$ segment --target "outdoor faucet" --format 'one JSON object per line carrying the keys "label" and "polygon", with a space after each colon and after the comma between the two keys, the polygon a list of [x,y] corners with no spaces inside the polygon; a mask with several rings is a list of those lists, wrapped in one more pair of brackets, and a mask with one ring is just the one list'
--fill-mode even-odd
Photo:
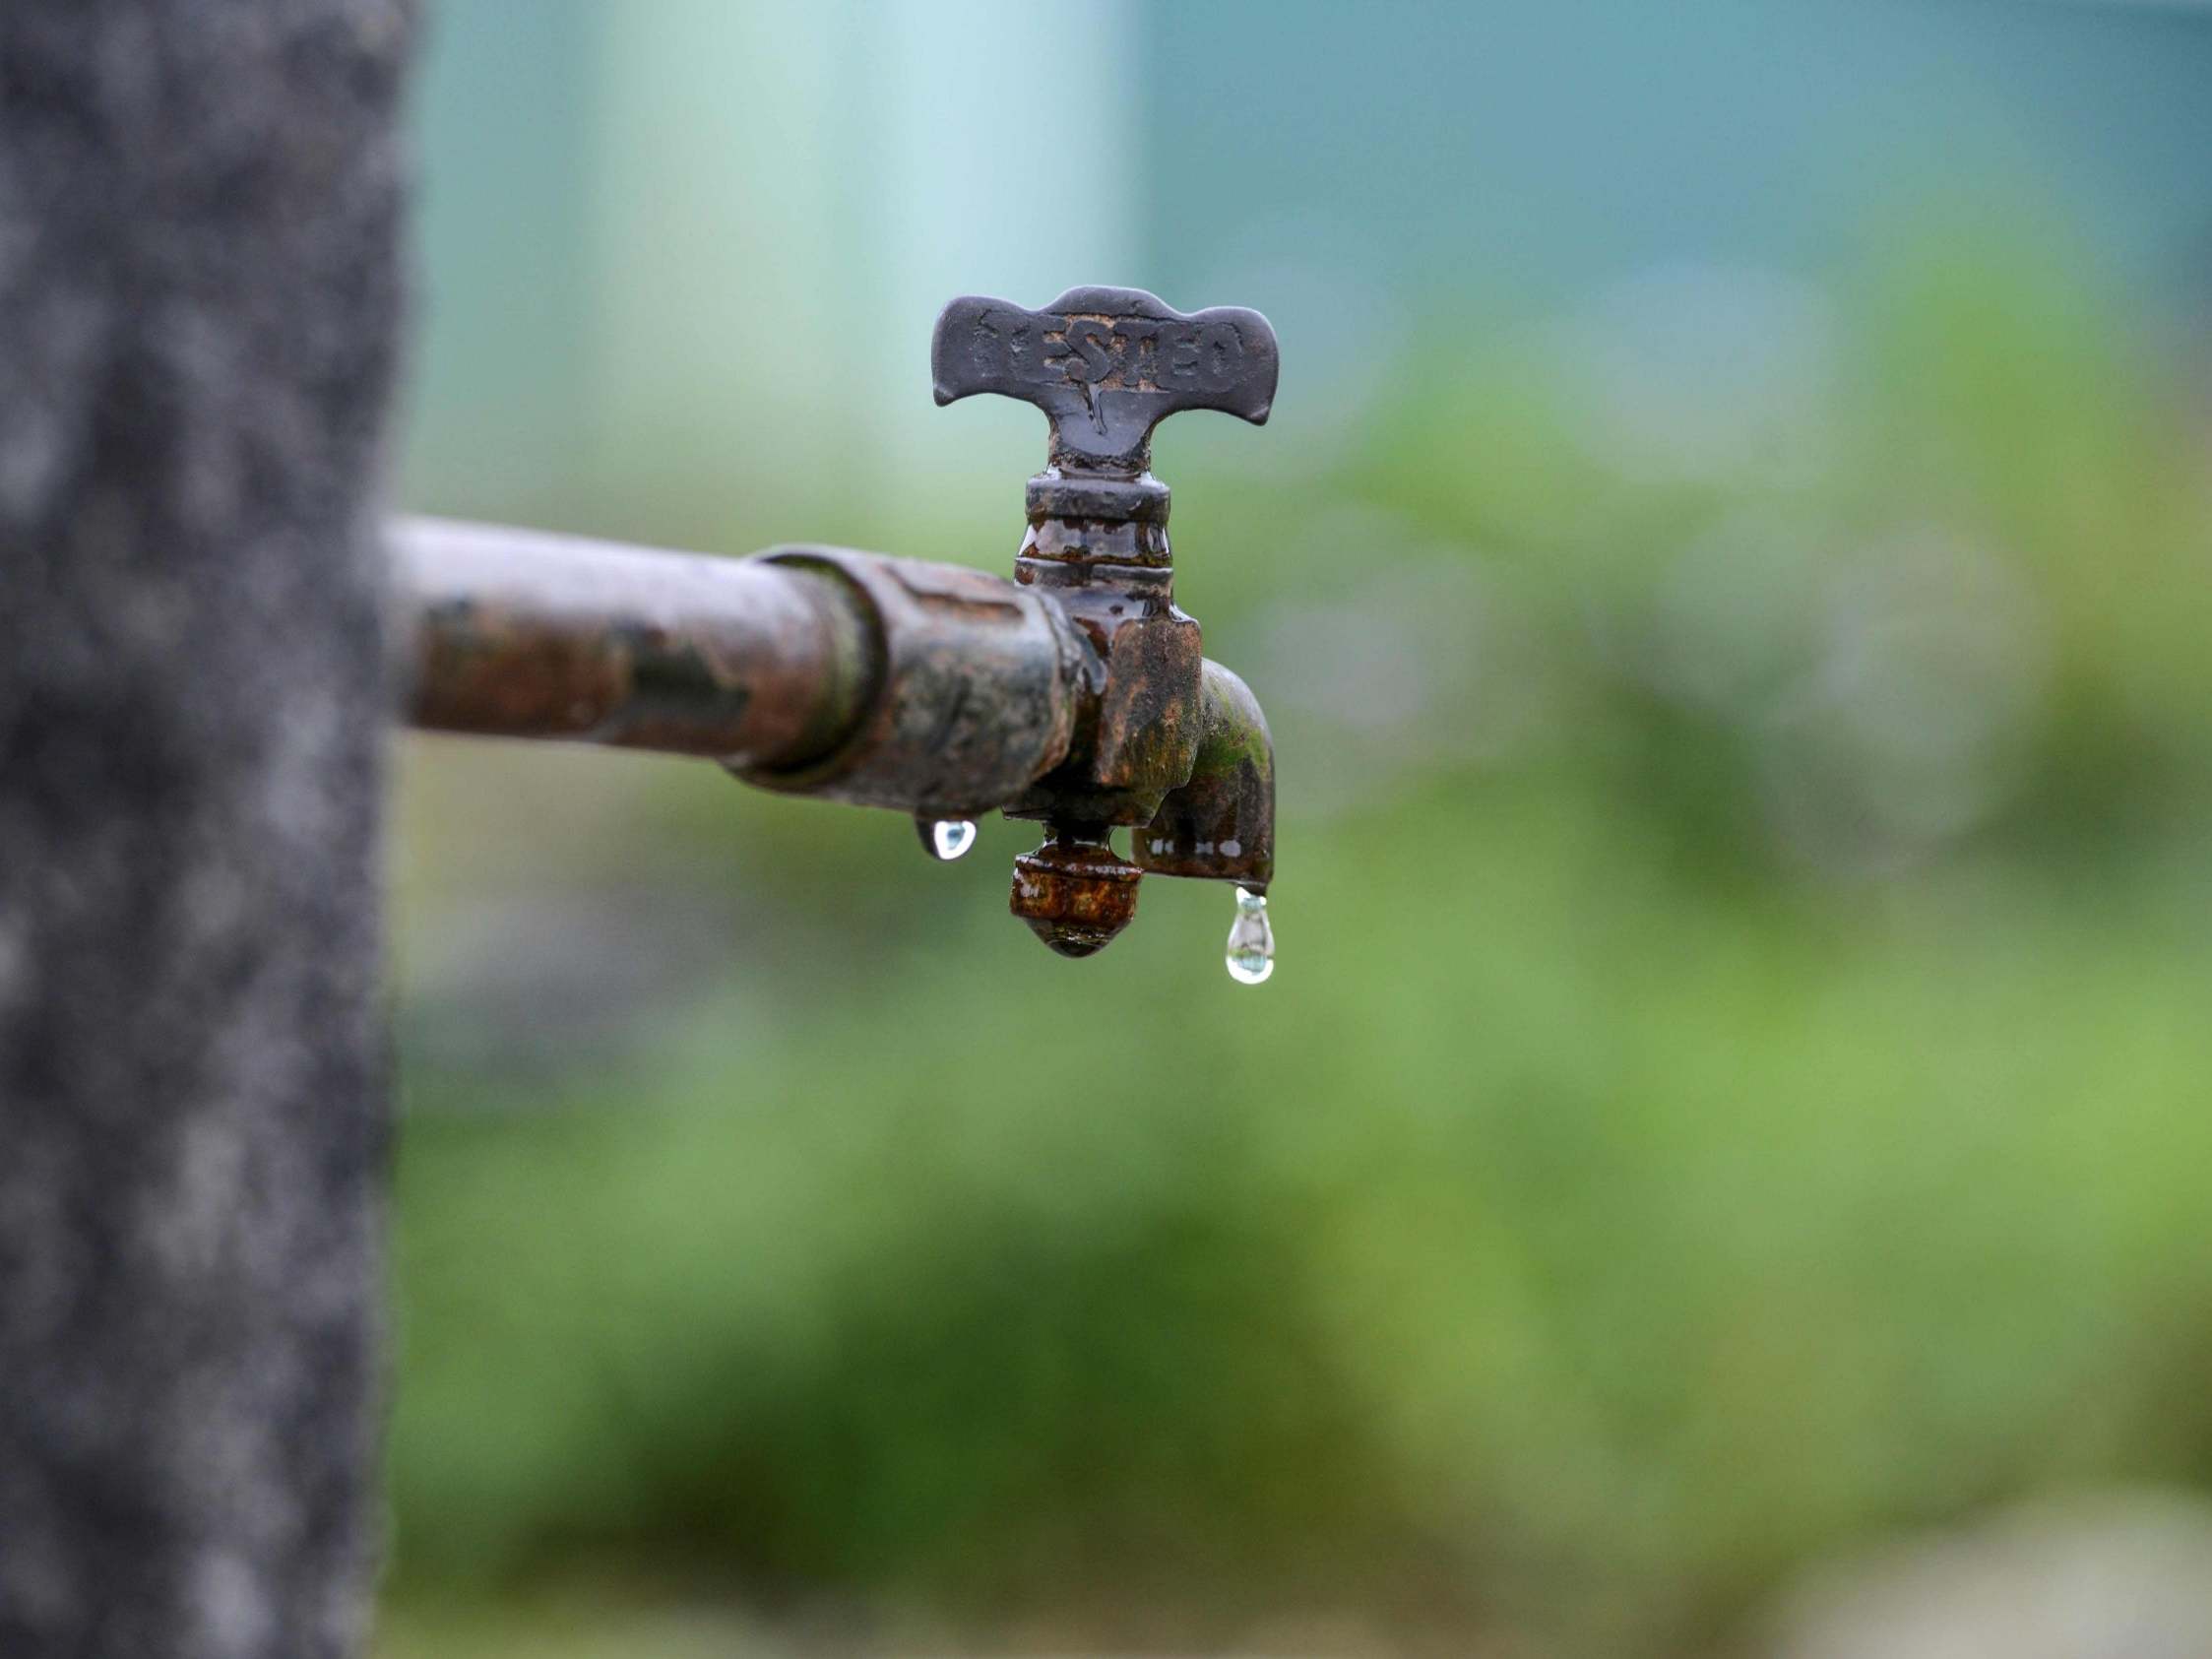
{"label": "outdoor faucet", "polygon": [[[1051,421],[1047,466],[1027,483],[1027,526],[1010,581],[972,569],[822,546],[785,546],[739,561],[625,547],[495,527],[404,519],[393,533],[412,653],[411,724],[430,730],[583,741],[706,756],[761,788],[908,812],[936,856],[957,858],[985,810],[1043,823],[1044,842],[1016,859],[1010,908],[1055,952],[1077,958],[1101,950],[1130,922],[1143,872],[1234,882],[1239,903],[1229,965],[1247,984],[1266,978],[1273,956],[1265,906],[1274,856],[1273,743],[1255,698],[1236,674],[1203,657],[1199,624],[1174,606],[1167,486],[1150,474],[1150,434],[1169,414],[1207,408],[1265,422],[1279,376],[1276,338],[1263,316],[1239,307],[1181,314],[1143,290],[1082,287],[1038,312],[980,296],[956,299],[938,317],[931,350],[937,403],[990,391],[1036,404]],[[1131,828],[1133,862],[1113,853],[1110,834]]]}

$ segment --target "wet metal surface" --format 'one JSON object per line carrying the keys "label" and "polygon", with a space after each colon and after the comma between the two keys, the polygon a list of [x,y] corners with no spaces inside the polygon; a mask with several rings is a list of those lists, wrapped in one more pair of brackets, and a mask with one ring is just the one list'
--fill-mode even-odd
{"label": "wet metal surface", "polygon": [[1084,642],[1061,608],[1011,581],[964,567],[896,559],[839,548],[794,547],[768,552],[755,567],[842,586],[866,616],[879,672],[868,709],[831,752],[801,767],[736,767],[740,777],[768,788],[945,818],[970,817],[999,807],[1068,753],[1084,687]]}
{"label": "wet metal surface", "polygon": [[1141,870],[1112,854],[1106,825],[1056,825],[1046,843],[1016,858],[1009,908],[1052,950],[1071,959],[1092,955],[1109,943],[1134,918]]}
{"label": "wet metal surface", "polygon": [[[992,391],[1036,404],[1051,420],[1047,470],[1030,480],[1013,578],[838,548],[795,545],[742,561],[655,551],[530,532],[417,519],[397,522],[391,536],[413,678],[409,718],[424,729],[608,744],[710,757],[766,789],[897,809],[926,821],[970,819],[993,808],[1045,823],[1045,844],[1017,861],[1010,907],[1059,953],[1091,955],[1129,923],[1143,871],[1234,882],[1262,894],[1273,876],[1274,774],[1268,728],[1244,682],[1204,657],[1200,625],[1175,606],[1167,486],[1148,473],[1152,431],[1169,415],[1197,408],[1264,422],[1278,382],[1277,343],[1264,317],[1235,307],[1181,314],[1143,290],[1084,287],[1036,313],[997,299],[963,297],[944,308],[931,347],[937,402]],[[1111,852],[1113,827],[1132,826],[1134,863]]]}
{"label": "wet metal surface", "polygon": [[1201,734],[1194,765],[1187,781],[1169,793],[1152,821],[1134,834],[1134,861],[1148,872],[1176,876],[1230,880],[1264,896],[1273,874],[1275,792],[1272,742],[1256,700],[1238,676],[1210,660],[1204,664]]}
{"label": "wet metal surface", "polygon": [[[1142,290],[1085,287],[1067,291],[1041,312],[978,295],[953,301],[938,318],[931,354],[938,403],[988,391],[1034,403],[1051,421],[1047,469],[1027,486],[1028,527],[1016,558],[1016,579],[1056,598],[1093,647],[1096,699],[1086,704],[1067,761],[1005,805],[1007,815],[1044,820],[1048,842],[1017,864],[1010,906],[1063,954],[1088,954],[1111,938],[1133,914],[1138,870],[1239,882],[1263,892],[1273,871],[1273,758],[1264,721],[1241,681],[1204,661],[1200,625],[1174,606],[1169,488],[1149,474],[1151,434],[1163,418],[1186,409],[1217,410],[1264,423],[1278,383],[1279,357],[1272,329],[1257,312],[1228,307],[1184,315]],[[1105,830],[1137,825],[1135,866],[1099,852]]]}

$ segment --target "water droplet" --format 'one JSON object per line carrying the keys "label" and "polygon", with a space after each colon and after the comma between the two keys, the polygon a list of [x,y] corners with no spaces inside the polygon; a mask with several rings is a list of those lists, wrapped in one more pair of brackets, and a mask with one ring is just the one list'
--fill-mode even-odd
{"label": "water droplet", "polygon": [[1275,943],[1267,910],[1268,901],[1263,895],[1238,887],[1235,894],[1236,916],[1228,939],[1226,962],[1230,975],[1240,984],[1257,985],[1265,982],[1274,972]]}
{"label": "water droplet", "polygon": [[962,819],[936,819],[917,817],[915,825],[923,848],[931,857],[943,862],[959,859],[971,849],[977,837],[977,826],[973,821]]}

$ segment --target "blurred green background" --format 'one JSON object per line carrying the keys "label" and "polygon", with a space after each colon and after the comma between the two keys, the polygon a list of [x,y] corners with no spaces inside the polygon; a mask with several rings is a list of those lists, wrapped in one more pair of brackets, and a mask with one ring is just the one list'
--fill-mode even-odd
{"label": "blurred green background", "polygon": [[964,862],[931,866],[895,816],[752,796],[704,765],[411,737],[400,746],[396,999],[402,1083],[388,1656],[1104,1650],[1624,1656],[1800,1651],[1777,1610],[1823,1563],[2033,1505],[2212,1488],[2212,11],[2179,5],[1700,1],[1483,5],[443,0],[419,89],[422,311],[399,486],[407,506],[731,552],[815,540],[1009,570],[1043,426],[1027,408],[930,405],[925,345],[936,306],[965,290],[1038,303],[1082,281],[1267,311],[1286,364],[1269,428],[1191,415],[1163,433],[1183,603],[1270,712],[1281,769],[1280,972],[1256,991],[1223,974],[1224,889],[1155,879],[1129,935],[1095,962],[1051,959],[1005,913],[1006,865],[1030,828],[991,821]]}

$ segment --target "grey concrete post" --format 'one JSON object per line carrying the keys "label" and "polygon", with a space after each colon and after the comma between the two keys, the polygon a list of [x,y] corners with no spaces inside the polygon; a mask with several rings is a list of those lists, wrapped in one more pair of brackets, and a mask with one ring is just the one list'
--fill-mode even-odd
{"label": "grey concrete post", "polygon": [[381,1181],[388,1129],[377,988],[379,757],[388,706],[380,625],[379,455],[400,312],[401,165],[396,130],[412,8],[395,0],[10,0],[0,8],[0,1654],[294,1659],[356,1652],[373,1563]]}

